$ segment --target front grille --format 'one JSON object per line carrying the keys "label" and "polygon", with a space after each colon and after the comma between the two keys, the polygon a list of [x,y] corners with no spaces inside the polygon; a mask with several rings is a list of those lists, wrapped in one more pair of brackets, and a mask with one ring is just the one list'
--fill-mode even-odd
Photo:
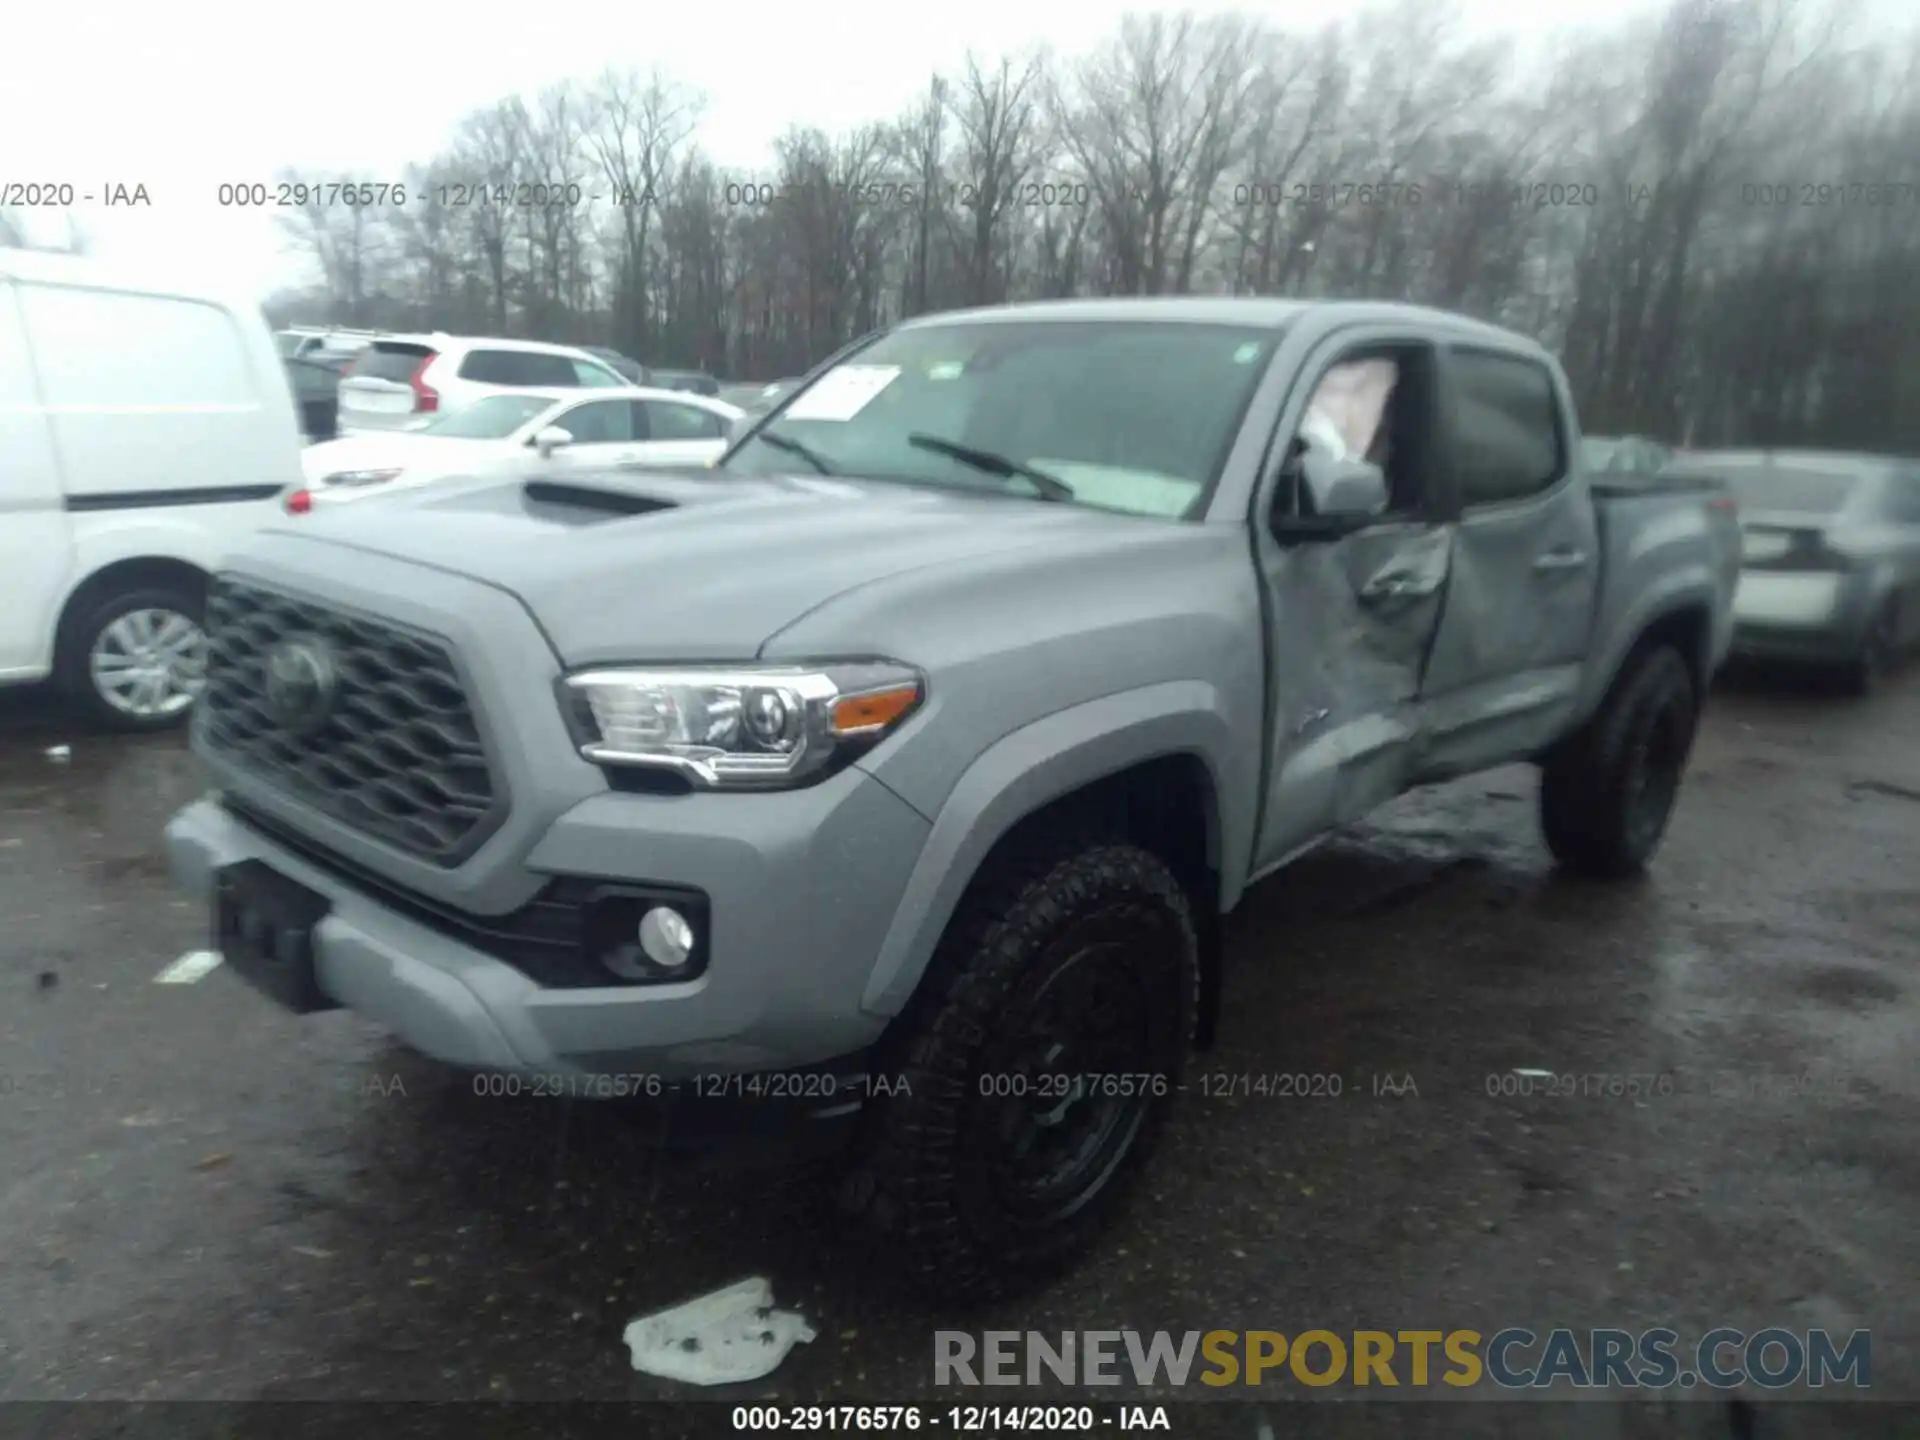
{"label": "front grille", "polygon": [[[453,867],[473,852],[504,819],[505,788],[497,784],[467,694],[446,643],[435,637],[222,575],[211,586],[207,610],[208,653],[207,686],[198,706],[201,743],[245,771],[362,833],[443,867]],[[269,687],[269,662],[292,649],[299,641],[331,664],[330,684],[304,694]],[[289,705],[288,695],[309,703]]]}

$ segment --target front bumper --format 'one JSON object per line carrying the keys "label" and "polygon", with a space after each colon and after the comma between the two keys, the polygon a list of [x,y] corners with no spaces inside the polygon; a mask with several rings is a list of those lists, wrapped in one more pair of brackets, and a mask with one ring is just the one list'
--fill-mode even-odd
{"label": "front bumper", "polygon": [[525,1075],[653,1077],[670,1084],[728,1074],[800,1071],[865,1051],[886,1023],[860,1009],[862,991],[929,827],[926,821],[884,786],[851,768],[811,788],[786,793],[682,796],[601,793],[572,806],[549,827],[523,862],[534,878],[565,876],[698,890],[707,897],[711,924],[705,973],[684,983],[551,988],[460,934],[393,904],[306,845],[296,850],[211,797],[188,805],[166,828],[169,859],[178,882],[210,905],[216,870],[253,859],[326,896],[332,907],[312,937],[318,984],[325,996],[385,1026],[413,1048],[455,1066]]}

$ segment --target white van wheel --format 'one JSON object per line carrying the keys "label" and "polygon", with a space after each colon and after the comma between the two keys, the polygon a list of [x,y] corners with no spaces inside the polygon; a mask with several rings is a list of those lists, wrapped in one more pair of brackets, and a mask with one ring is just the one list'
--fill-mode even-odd
{"label": "white van wheel", "polygon": [[113,596],[100,603],[73,628],[63,660],[67,692],[98,722],[121,730],[158,730],[183,721],[205,686],[206,638],[201,626],[203,606],[201,596],[172,586],[154,585]]}

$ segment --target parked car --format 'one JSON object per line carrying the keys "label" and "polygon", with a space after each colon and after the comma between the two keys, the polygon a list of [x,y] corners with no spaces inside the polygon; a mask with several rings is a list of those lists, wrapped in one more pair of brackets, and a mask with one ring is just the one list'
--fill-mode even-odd
{"label": "parked car", "polygon": [[1659,442],[1641,436],[1605,437],[1588,435],[1582,437],[1581,448],[1583,462],[1589,473],[1655,475],[1664,470],[1673,458],[1674,451]]}
{"label": "parked car", "polygon": [[1181,298],[1050,303],[918,318],[850,347],[728,450],[717,483],[671,472],[575,473],[564,487],[510,480],[272,527],[236,556],[216,590],[209,687],[194,736],[215,789],[167,828],[175,873],[209,908],[231,967],[296,1010],[350,1006],[443,1062],[565,1081],[571,1095],[655,1093],[721,1125],[729,1092],[763,1125],[783,1102],[797,1125],[846,1125],[855,1148],[846,1192],[917,1284],[977,1292],[1057,1262],[1091,1241],[1136,1177],[1220,1002],[1219,923],[1258,878],[1410,786],[1516,761],[1538,761],[1546,842],[1569,869],[1617,877],[1648,864],[1675,803],[1706,684],[1727,647],[1738,538],[1730,507],[1689,487],[1597,493],[1576,460],[1579,429],[1561,368],[1530,340],[1462,317],[1400,305]]}
{"label": "parked car", "polygon": [[555,477],[583,467],[631,465],[706,465],[725,451],[727,431],[743,412],[722,402],[676,392],[634,387],[615,390],[515,392],[493,395],[438,418],[419,430],[350,436],[307,448],[301,459],[307,485],[288,500],[298,510],[457,476],[509,473]]}
{"label": "parked car", "polygon": [[710,397],[719,397],[720,383],[712,376],[702,372],[671,370],[651,370],[649,383],[659,388],[686,391]]}
{"label": "parked car", "polygon": [[278,496],[300,483],[296,407],[269,330],[254,303],[198,286],[60,255],[0,248],[0,685],[54,679],[94,721],[126,729],[153,729],[179,721],[202,689],[204,652],[201,624],[207,577],[229,544],[278,512]]}
{"label": "parked car", "polygon": [[1743,566],[1735,599],[1735,654],[1747,659],[1810,664],[1832,669],[1855,691],[1866,692],[1920,642],[1920,459],[1787,449],[1695,453],[1673,466],[1673,474],[1714,476],[1728,484],[1742,509]]}
{"label": "parked car", "polygon": [[534,388],[621,388],[629,383],[605,363],[576,348],[529,341],[435,335],[385,336],[366,345],[344,376],[340,388],[340,429],[345,433],[404,429],[443,411],[453,411],[491,394]]}
{"label": "parked car", "polygon": [[630,383],[637,386],[647,386],[650,382],[647,369],[641,363],[618,351],[605,347],[589,346],[584,348],[587,353],[603,361]]}

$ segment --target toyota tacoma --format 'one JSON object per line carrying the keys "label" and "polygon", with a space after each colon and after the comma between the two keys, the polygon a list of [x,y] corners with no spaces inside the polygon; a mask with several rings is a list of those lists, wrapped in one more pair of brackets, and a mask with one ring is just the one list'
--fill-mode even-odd
{"label": "toyota tacoma", "polygon": [[208,903],[229,966],[295,1011],[349,1007],[452,1066],[544,1081],[553,1093],[754,1099],[788,1126],[830,1125],[850,1143],[845,1196],[924,1283],[968,1293],[1026,1278],[1082,1250],[1128,1191],[1221,1007],[1220,924],[1257,880],[1408,788],[1520,760],[1538,765],[1544,841],[1569,871],[1616,878],[1644,868],[1668,823],[1708,682],[1727,650],[1740,542],[1731,502],[1710,487],[1607,485],[1581,470],[1578,422],[1561,367],[1531,340],[1461,316],[1397,304],[1188,298],[1057,302],[927,316],[860,340],[738,431],[714,468],[456,483],[269,526],[234,554],[209,596],[207,683],[192,732],[214,788],[169,824],[174,871]]}

